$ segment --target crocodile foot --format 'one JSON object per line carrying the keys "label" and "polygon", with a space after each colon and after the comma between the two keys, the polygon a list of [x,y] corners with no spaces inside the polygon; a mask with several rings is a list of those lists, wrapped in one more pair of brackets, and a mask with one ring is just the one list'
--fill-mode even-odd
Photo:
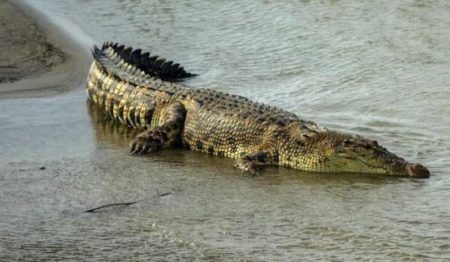
{"label": "crocodile foot", "polygon": [[259,174],[259,170],[264,166],[269,164],[270,158],[270,156],[268,152],[264,151],[260,151],[255,153],[242,156],[242,158],[236,161],[234,166],[239,169],[249,174],[255,175]]}
{"label": "crocodile foot", "polygon": [[145,154],[156,151],[161,147],[161,139],[157,136],[155,134],[147,133],[142,133],[130,142],[129,147],[129,153],[133,155],[138,155]]}
{"label": "crocodile foot", "polygon": [[252,161],[248,161],[243,159],[240,159],[235,162],[234,167],[239,169],[244,172],[242,173],[253,175],[258,175],[259,173],[260,168],[259,165]]}

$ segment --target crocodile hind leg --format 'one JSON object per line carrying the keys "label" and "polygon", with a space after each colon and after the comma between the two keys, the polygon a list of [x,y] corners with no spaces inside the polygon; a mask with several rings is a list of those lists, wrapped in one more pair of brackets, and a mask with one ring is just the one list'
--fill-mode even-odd
{"label": "crocodile hind leg", "polygon": [[242,157],[236,161],[234,166],[239,169],[247,173],[255,175],[262,166],[269,165],[272,163],[270,154],[266,151],[259,151],[259,152],[251,154],[247,154]]}
{"label": "crocodile hind leg", "polygon": [[173,104],[169,104],[162,109],[159,114],[159,126],[153,129],[144,131],[135,137],[130,143],[130,148],[129,150],[130,154],[145,154],[156,151],[164,147],[168,147],[174,145],[180,138],[180,134],[183,127],[185,116],[185,110],[183,106],[177,102]]}

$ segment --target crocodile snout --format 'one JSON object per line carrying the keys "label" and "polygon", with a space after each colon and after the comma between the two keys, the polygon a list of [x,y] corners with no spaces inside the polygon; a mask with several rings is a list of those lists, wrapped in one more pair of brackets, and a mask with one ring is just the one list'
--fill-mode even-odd
{"label": "crocodile snout", "polygon": [[410,163],[406,165],[406,168],[408,172],[411,177],[424,178],[428,178],[430,177],[430,173],[428,169],[422,165],[420,164],[414,163]]}

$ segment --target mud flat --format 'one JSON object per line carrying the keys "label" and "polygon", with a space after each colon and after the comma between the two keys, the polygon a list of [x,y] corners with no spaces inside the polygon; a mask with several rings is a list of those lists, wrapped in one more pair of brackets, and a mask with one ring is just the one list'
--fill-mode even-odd
{"label": "mud flat", "polygon": [[0,45],[2,49],[0,53],[0,98],[9,98],[39,96],[45,96],[62,92],[81,85],[83,81],[83,74],[88,62],[86,50],[82,50],[79,45],[69,40],[64,33],[49,23],[47,18],[35,12],[20,2],[1,1],[0,6]]}

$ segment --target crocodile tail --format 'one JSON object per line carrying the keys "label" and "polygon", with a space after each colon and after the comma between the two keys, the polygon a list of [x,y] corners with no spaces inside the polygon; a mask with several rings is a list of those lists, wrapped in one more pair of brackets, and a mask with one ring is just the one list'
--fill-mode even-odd
{"label": "crocodile tail", "polygon": [[[172,61],[168,61],[164,58],[156,56],[152,56],[147,52],[143,53],[141,49],[134,49],[131,47],[126,47],[117,43],[105,42],[102,46],[101,50],[97,50],[107,55],[117,63],[124,63],[129,65],[120,65],[123,67],[130,66],[140,70],[134,70],[134,72],[142,73],[142,72],[152,77],[158,78],[165,81],[175,82],[190,77],[196,76],[197,75],[185,71],[185,69],[179,64]],[[128,71],[133,71],[132,69]]]}

